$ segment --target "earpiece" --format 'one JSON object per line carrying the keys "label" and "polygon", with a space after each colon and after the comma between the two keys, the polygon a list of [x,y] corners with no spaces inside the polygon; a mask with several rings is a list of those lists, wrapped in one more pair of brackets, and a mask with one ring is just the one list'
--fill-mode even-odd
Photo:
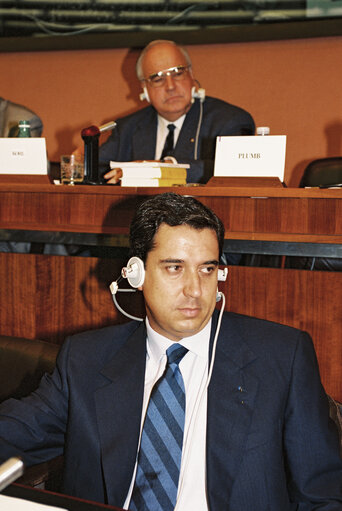
{"label": "earpiece", "polygon": [[198,98],[202,104],[204,102],[206,93],[205,94],[205,89],[204,89],[200,87],[196,88],[197,87],[193,86],[191,92],[192,97],[193,101]]}
{"label": "earpiece", "polygon": [[223,269],[218,269],[218,281],[226,281],[228,273],[228,269],[227,267]]}
{"label": "earpiece", "polygon": [[138,288],[142,286],[144,282],[145,276],[144,262],[140,258],[136,257],[131,257],[127,263],[127,267],[123,267],[121,273],[122,277],[127,279],[132,288]]}
{"label": "earpiece", "polygon": [[150,100],[148,92],[146,87],[144,85],[143,90],[144,91],[140,93],[139,97],[141,101],[142,101],[146,100],[149,104],[150,102]]}
{"label": "earpiece", "polygon": [[[228,273],[228,268],[223,268],[225,269],[218,269],[218,281],[226,281]],[[222,299],[223,295],[224,294],[217,289],[216,296],[216,302],[218,302]]]}

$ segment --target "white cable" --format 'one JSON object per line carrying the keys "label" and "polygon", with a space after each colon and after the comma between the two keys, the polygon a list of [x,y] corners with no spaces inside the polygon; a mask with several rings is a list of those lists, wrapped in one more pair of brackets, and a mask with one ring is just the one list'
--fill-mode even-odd
{"label": "white cable", "polygon": [[222,303],[221,309],[220,311],[216,329],[215,336],[213,343],[213,347],[210,366],[208,374],[208,377],[206,385],[206,390],[208,387],[211,379],[215,358],[217,342],[220,329],[224,310],[226,301],[224,293],[220,292],[218,293],[221,295]]}
{"label": "white cable", "polygon": [[[113,300],[116,307],[122,314],[133,320],[142,321],[144,321],[144,318],[139,318],[132,315],[131,315],[123,310],[119,305],[116,299],[115,294],[116,293],[112,293]],[[133,289],[120,289],[117,291],[122,292],[134,292],[137,290]]]}
{"label": "white cable", "polygon": [[202,122],[203,112],[203,103],[204,102],[200,101],[200,110],[199,119],[198,123],[197,128],[195,139],[194,155],[194,159],[197,160],[198,158],[198,148],[199,134]]}
{"label": "white cable", "polygon": [[[195,426],[195,421],[201,403],[204,396],[207,391],[212,375],[216,352],[216,348],[222,320],[223,313],[225,308],[225,296],[221,291],[220,293],[222,301],[221,309],[219,315],[214,339],[211,359],[206,382],[203,387],[203,389],[197,397],[195,405],[191,416],[189,422],[189,426],[187,432],[187,437],[183,443],[186,447],[186,451],[184,453],[184,468],[182,471],[182,478],[179,483],[179,490],[177,498],[176,506],[174,511],[178,510],[177,509],[177,503],[179,502],[183,487],[184,483],[184,477],[186,473],[190,457],[189,454],[191,447],[193,436],[191,436],[192,431]],[[189,436],[190,437],[189,444],[187,440]]]}

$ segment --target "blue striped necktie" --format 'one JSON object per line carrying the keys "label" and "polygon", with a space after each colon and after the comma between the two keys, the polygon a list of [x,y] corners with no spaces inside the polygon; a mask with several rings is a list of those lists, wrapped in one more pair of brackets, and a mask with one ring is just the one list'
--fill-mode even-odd
{"label": "blue striped necktie", "polygon": [[178,365],[188,350],[175,342],[167,351],[167,364],[163,374],[153,387],[144,423],[139,454],[136,478],[129,509],[133,511],[172,511],[176,504],[180,468],[181,462],[185,414],[185,395],[183,379]]}

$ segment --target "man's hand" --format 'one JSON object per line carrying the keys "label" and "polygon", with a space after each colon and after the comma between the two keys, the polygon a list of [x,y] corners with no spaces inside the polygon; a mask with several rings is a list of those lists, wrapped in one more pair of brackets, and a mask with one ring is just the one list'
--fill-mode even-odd
{"label": "man's hand", "polygon": [[117,184],[122,177],[123,173],[122,169],[120,168],[116,168],[112,169],[103,176],[107,181],[107,184]]}

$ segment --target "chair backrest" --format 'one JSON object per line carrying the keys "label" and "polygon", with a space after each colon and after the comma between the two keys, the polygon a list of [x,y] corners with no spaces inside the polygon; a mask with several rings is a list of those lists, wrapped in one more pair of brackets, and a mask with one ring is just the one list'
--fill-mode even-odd
{"label": "chair backrest", "polygon": [[314,160],[307,165],[300,183],[300,187],[331,186],[342,184],[342,157],[333,157],[329,158],[325,158]]}
{"label": "chair backrest", "polygon": [[28,394],[37,388],[41,378],[45,372],[52,372],[60,346],[52,343],[41,341],[0,335],[0,402],[10,397],[20,398]]}

